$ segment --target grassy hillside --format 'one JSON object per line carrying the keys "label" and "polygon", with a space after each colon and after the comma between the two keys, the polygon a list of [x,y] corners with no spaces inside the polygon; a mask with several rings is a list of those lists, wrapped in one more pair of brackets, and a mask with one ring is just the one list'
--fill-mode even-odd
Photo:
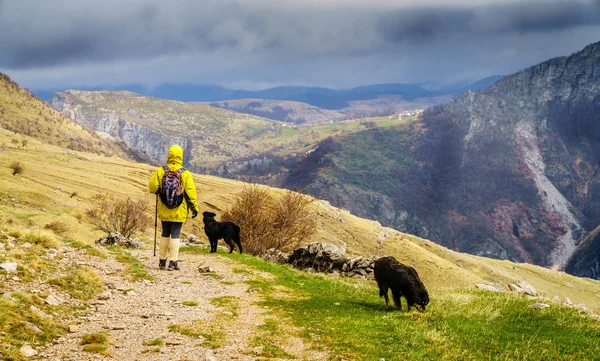
{"label": "grassy hillside", "polygon": [[[117,142],[99,137],[96,133],[81,126],[59,112],[49,107],[26,90],[20,87],[7,76],[0,72],[0,127],[21,135],[41,139],[48,143],[58,145],[67,149],[83,151],[106,155],[118,154],[125,157],[125,153]],[[15,144],[26,145],[25,136],[14,140]]]}
{"label": "grassy hillside", "polygon": [[[3,220],[0,231],[7,232],[14,228],[42,227],[60,219],[68,229],[62,233],[63,237],[90,244],[102,233],[93,230],[84,215],[86,209],[94,205],[96,195],[106,194],[137,197],[148,200],[148,216],[153,217],[154,196],[146,193],[147,181],[155,167],[114,158],[69,151],[30,138],[27,147],[12,146],[12,139],[19,137],[8,131],[0,130],[0,139],[9,144],[0,150],[0,216]],[[589,307],[600,311],[600,283],[588,279],[573,277],[564,273],[526,264],[519,264],[458,253],[437,245],[431,242],[384,227],[376,222],[355,217],[346,211],[330,206],[327,202],[317,200],[312,204],[318,215],[318,231],[311,241],[323,241],[338,244],[346,244],[350,253],[366,255],[392,255],[417,269],[428,287],[435,290],[471,287],[476,283],[491,281],[515,282],[520,279],[526,280],[548,296],[568,297],[575,303],[583,302]],[[224,211],[232,201],[234,195],[244,188],[244,183],[215,177],[195,174],[194,178],[198,191],[201,210]],[[202,235],[202,223],[200,219],[189,220],[183,231]],[[10,166],[17,159],[23,166],[23,173],[13,176]],[[149,227],[141,239],[149,240],[153,238],[153,228]],[[277,189],[270,189],[277,194],[284,191]]]}
{"label": "grassy hillside", "polygon": [[142,96],[135,93],[123,91],[106,91],[90,92],[70,90],[62,93],[56,93],[50,104],[87,127],[101,131],[121,139],[130,146],[158,161],[164,152],[156,153],[157,149],[173,140],[186,143],[185,148],[190,150],[190,164],[199,168],[195,169],[216,168],[228,161],[256,157],[264,153],[268,153],[284,157],[313,148],[320,141],[330,136],[360,131],[375,125],[382,127],[390,126],[396,123],[387,117],[364,118],[332,124],[324,124],[308,127],[297,127],[289,124],[209,106],[201,103],[188,103]]}
{"label": "grassy hillside", "polygon": [[[512,294],[496,294],[474,289],[474,284],[489,281],[514,282],[525,279],[547,297],[569,298],[575,303],[582,303],[600,313],[600,282],[577,277],[531,265],[490,259],[454,252],[428,241],[381,226],[376,222],[359,218],[316,199],[312,205],[317,213],[318,231],[311,240],[347,245],[349,253],[360,255],[391,255],[416,268],[431,294],[431,302],[426,312],[399,313],[385,307],[372,282],[315,276],[264,262],[248,255],[232,255],[230,261],[252,269],[246,282],[264,297],[263,306],[273,310],[275,316],[291,320],[303,337],[347,360],[371,360],[374,354],[387,360],[414,359],[472,360],[492,358],[524,360],[565,359],[583,359],[586,353],[599,351],[599,324],[581,311],[555,305],[549,310],[533,310],[527,306],[536,301]],[[0,269],[1,292],[11,296],[0,300],[0,340],[7,349],[6,360],[22,360],[10,357],[24,342],[46,342],[67,331],[58,316],[53,320],[41,319],[31,307],[43,308],[45,293],[35,295],[26,290],[28,281],[49,277],[49,282],[68,291],[74,301],[72,305],[51,308],[56,315],[71,313],[103,289],[94,272],[78,264],[71,265],[47,259],[47,248],[69,243],[98,257],[106,257],[105,252],[94,247],[92,242],[103,233],[92,229],[84,211],[95,203],[98,195],[128,196],[146,200],[148,216],[153,217],[154,196],[147,193],[147,181],[155,167],[119,159],[68,150],[27,137],[27,146],[23,147],[11,142],[24,137],[0,128],[0,138],[5,145],[0,150],[0,242],[7,243],[10,236],[34,244],[30,249],[0,250],[0,263],[15,260],[19,263],[19,282]],[[194,174],[201,209],[220,213],[227,208],[236,193],[243,189],[245,183],[208,176]],[[126,251],[110,250],[136,274],[147,277],[143,264]],[[184,227],[184,235],[190,232],[203,236],[201,219],[190,220]],[[154,229],[150,226],[139,236],[151,247]],[[44,333],[39,335],[27,330],[26,321],[41,325]],[[23,172],[13,176],[11,163],[20,161]],[[277,195],[283,190],[269,189]]]}

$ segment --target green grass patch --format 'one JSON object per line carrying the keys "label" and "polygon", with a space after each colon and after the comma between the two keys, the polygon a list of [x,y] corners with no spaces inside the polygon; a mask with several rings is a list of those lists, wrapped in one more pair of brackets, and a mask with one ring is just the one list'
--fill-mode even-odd
{"label": "green grass patch", "polygon": [[141,352],[143,353],[160,353],[161,351],[160,347],[154,347],[156,348],[146,349]]}
{"label": "green grass patch", "polygon": [[72,246],[72,247],[85,250],[90,256],[98,257],[99,258],[106,259],[107,257],[106,253],[102,251],[98,248],[92,245],[87,244],[80,241],[69,239],[65,239],[64,242],[68,245]]}
{"label": "green grass patch", "polygon": [[263,325],[257,326],[260,333],[253,338],[251,344],[254,356],[266,358],[275,358],[280,359],[282,358],[289,359],[297,358],[290,354],[278,345],[281,343],[281,335],[287,335],[287,333],[282,333],[279,327],[277,319],[267,319]]}
{"label": "green grass patch", "polygon": [[152,275],[147,272],[142,262],[138,258],[134,256],[127,250],[119,247],[112,246],[107,248],[116,255],[116,260],[126,265],[127,265],[127,273],[129,274],[132,281],[152,280],[156,279]]}
{"label": "green grass patch", "polygon": [[81,346],[83,344],[83,350],[87,352],[108,355],[108,347],[111,343],[108,336],[105,332],[100,332],[96,333],[89,333],[82,336]]}
{"label": "green grass patch", "polygon": [[72,266],[67,272],[65,276],[58,277],[50,279],[48,283],[58,286],[75,298],[82,300],[88,300],[93,298],[103,290],[103,282],[94,271],[80,266]]}
{"label": "green grass patch", "polygon": [[16,360],[20,361],[25,359],[19,352],[20,347],[27,343],[33,347],[46,344],[66,331],[59,320],[47,317],[31,308],[32,306],[44,312],[45,306],[43,299],[35,295],[24,293],[12,293],[0,298],[0,354],[4,356],[4,360]]}
{"label": "green grass patch", "polygon": [[289,317],[295,325],[303,330],[300,334],[316,346],[328,349],[334,354],[353,360],[370,360],[383,358],[389,360],[487,360],[491,359],[516,360],[582,360],[600,352],[600,323],[592,320],[581,311],[555,305],[546,310],[535,310],[527,307],[535,301],[511,294],[492,293],[480,290],[459,290],[430,292],[431,303],[425,312],[399,312],[388,306],[379,298],[375,283],[345,279],[337,279],[297,271],[284,266],[268,263],[248,255],[236,255],[235,259],[248,266],[274,275],[275,279],[254,278],[246,283],[261,290],[266,301],[261,304],[277,311],[283,317]]}
{"label": "green grass patch", "polygon": [[179,283],[184,284],[194,284],[190,281],[182,281]]}
{"label": "green grass patch", "polygon": [[144,344],[144,346],[160,346],[164,345],[164,341],[161,339],[153,339],[151,340],[146,341],[142,344]]}
{"label": "green grass patch", "polygon": [[195,326],[194,328],[195,325],[186,326],[182,325],[174,324],[168,327],[169,331],[181,334],[190,337],[197,338],[201,338],[202,334]]}
{"label": "green grass patch", "polygon": [[183,304],[182,305],[194,307],[198,306],[200,304],[196,301],[185,301],[181,303]]}

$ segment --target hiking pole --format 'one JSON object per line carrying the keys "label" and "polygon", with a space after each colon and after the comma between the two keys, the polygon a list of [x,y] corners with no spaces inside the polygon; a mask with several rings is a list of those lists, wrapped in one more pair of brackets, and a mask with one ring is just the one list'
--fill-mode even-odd
{"label": "hiking pole", "polygon": [[158,193],[156,196],[155,214],[155,226],[154,243],[154,256],[156,256],[156,251],[157,233],[157,215],[158,197]]}

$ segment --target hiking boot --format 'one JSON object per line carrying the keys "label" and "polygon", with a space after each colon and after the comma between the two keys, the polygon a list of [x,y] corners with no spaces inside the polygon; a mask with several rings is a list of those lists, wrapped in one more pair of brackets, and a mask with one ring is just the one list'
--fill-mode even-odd
{"label": "hiking boot", "polygon": [[180,270],[178,266],[177,261],[170,261],[169,263],[168,270],[171,271],[176,270]]}
{"label": "hiking boot", "polygon": [[161,270],[165,270],[166,268],[166,259],[162,260],[163,259],[159,259],[159,269]]}

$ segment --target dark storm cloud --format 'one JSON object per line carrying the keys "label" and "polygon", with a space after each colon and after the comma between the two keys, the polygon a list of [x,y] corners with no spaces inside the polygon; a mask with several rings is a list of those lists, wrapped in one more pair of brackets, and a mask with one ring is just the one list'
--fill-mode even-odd
{"label": "dark storm cloud", "polygon": [[279,3],[216,1],[144,2],[140,1],[120,2],[57,2],[33,3],[29,1],[0,3],[0,44],[4,50],[0,55],[0,66],[11,68],[28,68],[84,61],[104,62],[121,59],[144,58],[193,51],[206,52],[221,48],[236,49],[242,52],[258,52],[278,49],[287,52],[306,52],[318,54],[350,54],[379,51],[396,42],[418,43],[470,33],[476,36],[488,36],[509,32],[525,34],[532,32],[547,32],[585,25],[600,23],[600,2],[564,1],[549,1],[524,4],[518,3],[449,7],[399,7],[391,4],[385,7],[358,8],[341,4],[324,8],[283,2]]}
{"label": "dark storm cloud", "polygon": [[419,42],[426,41],[436,38],[447,38],[458,35],[464,35],[468,34],[475,37],[489,37],[512,33],[524,35],[541,32],[553,32],[581,26],[600,24],[600,1],[587,2],[583,1],[551,1],[528,3],[523,2],[503,4],[494,4],[485,6],[429,8],[400,9],[387,14],[380,20],[378,28],[384,38],[392,42]]}
{"label": "dark storm cloud", "polygon": [[512,0],[456,0],[451,7],[444,0],[280,0],[276,1],[260,0],[172,0],[97,0],[12,1],[0,0],[0,71],[6,71],[33,88],[62,82],[92,85],[104,81],[155,84],[167,81],[196,82],[289,84],[294,83],[336,86],[384,81],[417,81],[426,77],[475,77],[510,72],[550,57],[567,54],[590,42],[600,40],[600,1],[568,0],[532,0],[528,2]]}

